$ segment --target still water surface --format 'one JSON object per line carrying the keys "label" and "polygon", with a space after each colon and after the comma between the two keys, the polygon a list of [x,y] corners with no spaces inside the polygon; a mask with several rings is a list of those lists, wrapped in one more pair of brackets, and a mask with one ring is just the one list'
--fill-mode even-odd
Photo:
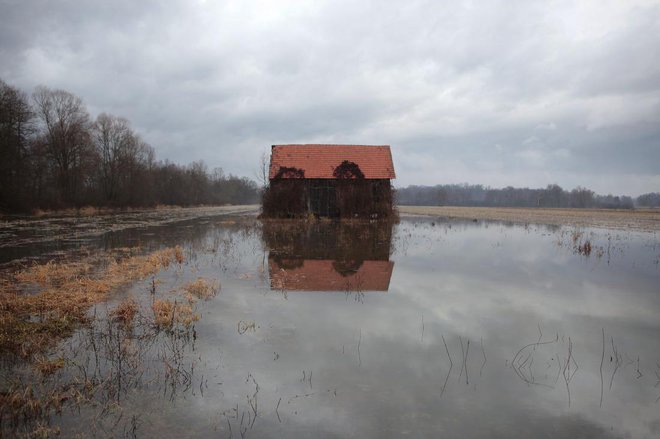
{"label": "still water surface", "polygon": [[[129,345],[136,356],[129,362],[119,409],[101,415],[94,407],[65,412],[53,420],[65,434],[142,437],[402,437],[508,438],[549,437],[571,438],[660,437],[660,244],[657,234],[410,217],[393,226],[361,223],[340,226],[329,223],[260,223],[253,220],[207,219],[103,237],[101,248],[138,242],[145,248],[180,244],[188,257],[184,267],[167,269],[158,275],[157,296],[199,277],[219,280],[222,288],[216,297],[195,304],[201,316],[191,337],[161,337],[142,345],[138,330]],[[91,363],[89,345],[93,330],[83,330],[60,349],[72,360],[65,375]],[[97,315],[113,308],[121,297],[130,293],[148,301],[151,279],[134,285],[115,301],[97,306]],[[588,240],[593,248],[588,256],[578,248]],[[101,362],[99,368],[117,368],[116,362]]]}

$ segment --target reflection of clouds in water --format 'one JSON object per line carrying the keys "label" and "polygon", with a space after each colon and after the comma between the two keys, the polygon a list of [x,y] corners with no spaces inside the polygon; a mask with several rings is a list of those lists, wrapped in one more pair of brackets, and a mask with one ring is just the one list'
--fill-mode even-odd
{"label": "reflection of clouds in water", "polygon": [[[657,418],[652,363],[656,361],[658,325],[650,316],[660,307],[652,293],[657,275],[640,265],[631,268],[631,261],[640,261],[647,255],[634,237],[625,258],[609,266],[595,263],[556,245],[557,234],[544,235],[553,231],[455,222],[452,228],[402,222],[395,235],[405,237],[406,252],[393,253],[397,269],[393,274],[388,294],[366,295],[362,304],[345,298],[343,294],[289,294],[286,300],[279,294],[256,294],[253,285],[233,279],[223,280],[223,292],[205,307],[207,312],[198,326],[198,349],[207,363],[205,374],[221,363],[217,373],[223,394],[208,392],[204,398],[190,401],[204,416],[191,409],[185,412],[184,419],[198,418],[200,422],[238,404],[241,412],[250,408],[245,397],[253,391],[246,379],[249,372],[258,382],[261,413],[250,433],[257,437],[305,436],[328,437],[397,437],[406,432],[419,436],[480,437],[531,437],[550,432],[556,437],[616,437],[620,431],[636,436],[647,436]],[[602,329],[613,338],[623,360],[610,389],[606,381],[602,408],[599,403]],[[524,376],[548,386],[528,385],[510,365],[517,352],[528,344],[557,338],[557,342],[525,350]],[[579,368],[570,381],[571,403],[569,408],[562,367],[568,357],[568,337]],[[256,321],[259,328],[253,333],[238,335],[235,326],[238,320]],[[640,355],[644,376],[638,379],[634,364],[626,365],[626,356],[636,359]],[[322,246],[306,248],[285,240],[297,253],[326,251]],[[302,370],[313,372],[312,384],[301,382]],[[614,366],[604,363],[606,380]],[[443,336],[453,362],[451,370]],[[248,236],[237,251],[250,245]],[[251,260],[244,259],[244,268],[249,271]],[[332,240],[331,233],[320,239]]]}
{"label": "reflection of clouds in water", "polygon": [[[183,361],[195,360],[192,390],[205,381],[204,395],[187,393],[173,404],[141,388],[125,408],[142,414],[142,433],[204,435],[212,428],[229,437],[227,421],[232,425],[234,437],[240,437],[241,416],[232,417],[234,407],[251,422],[247,437],[398,437],[405,434],[424,437],[533,437],[551,434],[554,438],[640,436],[655,434],[658,424],[655,362],[659,362],[660,300],[655,293],[659,273],[644,263],[654,252],[639,235],[630,234],[625,255],[608,265],[556,245],[560,231],[486,223],[436,222],[403,220],[395,232],[397,249],[390,258],[392,231],[356,232],[355,228],[337,232],[327,225],[302,227],[292,234],[290,228],[263,228],[271,262],[292,262],[290,269],[299,269],[310,261],[323,262],[341,278],[332,261],[361,261],[358,271],[370,261],[396,265],[386,294],[365,294],[361,301],[348,300],[344,293],[282,295],[270,289],[272,280],[240,277],[265,265],[258,234],[237,228],[210,230],[205,238],[193,237],[187,246],[199,249],[194,260],[194,277],[222,278],[222,292],[199,308],[203,318],[196,324],[195,352]],[[238,322],[255,322],[254,329],[240,333]],[[601,408],[601,358],[603,362],[603,402]],[[621,364],[607,361],[616,351]],[[256,422],[249,414],[258,405]],[[570,382],[570,408],[565,380]],[[377,236],[356,241],[356,236]],[[195,425],[187,430],[180,425]]]}
{"label": "reflection of clouds in water", "polygon": [[[358,425],[371,434],[402,430],[437,432],[450,424],[456,436],[467,437],[494,434],[508,437],[553,430],[561,437],[570,437],[578,431],[596,437],[607,437],[610,426],[644,434],[644,423],[654,419],[652,383],[639,384],[632,370],[619,370],[612,389],[604,390],[604,410],[598,407],[600,389],[597,364],[600,357],[600,330],[603,326],[616,335],[618,344],[638,351],[651,362],[658,343],[642,329],[657,328],[650,316],[660,307],[650,294],[654,273],[632,271],[626,264],[600,267],[555,247],[554,236],[545,236],[517,227],[507,228],[455,227],[451,233],[415,228],[404,222],[409,232],[406,255],[394,254],[398,268],[387,296],[367,296],[364,308],[336,310],[336,304],[314,300],[313,305],[324,312],[299,325],[306,328],[304,337],[322,345],[328,337],[322,329],[333,326],[332,338],[352,338],[341,328],[362,328],[361,364],[367,373],[355,374],[352,362],[341,367],[334,361],[318,364],[328,381],[341,382],[344,388],[364,390],[369,398],[354,395],[342,404],[359,419],[376,419],[385,430],[372,430],[370,422]],[[536,347],[533,358],[527,358],[527,377],[534,373],[535,380],[543,379],[549,386],[527,386],[508,364],[520,348],[538,340],[557,339],[548,349]],[[471,378],[470,385],[458,384],[462,356],[458,336],[472,340],[466,365]],[[442,400],[437,400],[449,366],[441,339],[445,334],[454,363]],[[457,426],[455,419],[480,418],[483,431],[470,424]],[[489,360],[480,377],[483,362],[478,342],[482,337]],[[418,348],[423,317],[425,330],[423,353]],[[568,410],[567,380],[570,387],[572,402],[568,416],[558,415]],[[633,247],[629,255],[633,260],[646,256]],[[495,409],[487,401],[497,401]],[[571,337],[572,353],[567,350]],[[613,371],[606,364],[606,374]]]}
{"label": "reflection of clouds in water", "polygon": [[[445,316],[450,310],[455,313],[487,316],[496,310],[504,311],[512,307],[525,308],[548,317],[559,318],[567,313],[631,319],[651,323],[656,321],[660,307],[660,299],[654,293],[658,272],[641,263],[652,255],[641,248],[630,248],[626,260],[609,267],[601,260],[578,257],[553,245],[557,238],[553,235],[544,237],[530,234],[520,228],[498,230],[489,229],[477,227],[456,231],[457,227],[448,235],[429,227],[417,233],[418,243],[412,242],[405,258],[394,258],[398,266],[405,264],[405,268],[414,272],[414,276],[395,277],[395,284],[420,301],[420,307],[436,311],[439,317]],[[428,240],[426,235],[435,231],[443,237],[428,252],[421,249]],[[631,300],[627,292],[632,284],[636,286],[635,300]],[[443,302],[436,307],[423,301],[435,301],[439,294]],[[433,285],[436,292],[432,295],[426,294],[428,285]],[[491,246],[492,242],[500,242],[500,246]]]}

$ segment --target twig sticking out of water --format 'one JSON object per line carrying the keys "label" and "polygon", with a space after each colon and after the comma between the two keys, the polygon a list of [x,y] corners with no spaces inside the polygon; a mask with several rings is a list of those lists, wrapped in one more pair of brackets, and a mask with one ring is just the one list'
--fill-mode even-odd
{"label": "twig sticking out of water", "polygon": [[442,339],[450,362],[450,370],[452,366],[453,368],[453,363],[449,352],[447,344],[445,340],[444,335],[442,335]]}
{"label": "twig sticking out of water", "polygon": [[249,427],[251,430],[258,415],[258,405],[257,396],[259,392],[259,386],[254,377],[250,373],[246,379],[247,384],[251,379],[255,386],[255,391],[252,396],[248,395],[247,400],[249,405],[252,410],[251,422],[248,420]]}
{"label": "twig sticking out of water", "polygon": [[466,385],[470,384],[469,383],[468,374],[467,362],[469,351],[470,344],[470,340],[468,338],[467,343],[467,344],[464,361],[465,369],[466,381]]}
{"label": "twig sticking out of water", "polygon": [[282,422],[278,411],[282,398],[280,397],[277,404],[276,409],[276,414],[280,423]]}
{"label": "twig sticking out of water", "polygon": [[558,381],[561,374],[562,368],[562,363],[561,361],[558,353],[555,353],[555,358],[557,359],[558,369],[557,375],[555,381],[555,385],[556,385]]}
{"label": "twig sticking out of water", "polygon": [[446,388],[451,371],[453,367],[453,366],[450,362],[450,367],[447,373],[441,392],[440,396],[442,397]]}
{"label": "twig sticking out of water", "polygon": [[312,392],[310,393],[299,395],[295,395],[290,398],[289,399],[287,403],[288,404],[289,404],[296,399],[301,398],[313,396],[315,393],[316,392]]}
{"label": "twig sticking out of water", "polygon": [[482,372],[487,360],[483,343],[483,338],[481,338],[480,341],[480,343],[484,360],[481,366],[480,371],[480,377],[482,376]]}
{"label": "twig sticking out of water", "polygon": [[256,323],[253,321],[246,321],[240,320],[237,324],[237,332],[241,335],[245,334],[248,331],[256,332]]}
{"label": "twig sticking out of water", "polygon": [[[563,375],[567,390],[568,398],[568,404],[570,408],[571,402],[570,387],[569,385],[579,367],[572,354],[572,341],[569,336],[568,355],[564,367],[563,371]],[[571,372],[571,364],[574,364],[574,368]]]}
{"label": "twig sticking out of water", "polygon": [[464,370],[465,371],[466,379],[466,384],[469,384],[468,372],[467,367],[467,358],[468,358],[470,342],[468,338],[467,343],[467,347],[466,345],[465,349],[462,341],[462,339],[459,335],[459,340],[461,345],[462,355],[462,361],[461,370],[459,376],[459,382],[462,376]]}
{"label": "twig sticking out of water", "polygon": [[603,399],[603,365],[604,361],[605,343],[605,337],[604,328],[602,328],[602,353],[600,367],[600,380],[601,384],[600,399],[600,407],[602,407]]}
{"label": "twig sticking out of water", "polygon": [[627,361],[626,365],[624,366],[626,367],[630,365],[635,363],[635,360],[630,358],[626,352],[625,354]]}
{"label": "twig sticking out of water", "polygon": [[357,347],[358,358],[359,362],[359,366],[361,367],[361,356],[360,352],[361,336],[361,329],[360,327],[359,336]]}
{"label": "twig sticking out of water", "polygon": [[522,352],[528,348],[547,344],[556,343],[560,340],[557,333],[556,338],[556,339],[541,342],[531,343],[522,347],[514,356],[512,360],[511,361],[512,366],[516,365],[516,361]]}
{"label": "twig sticking out of water", "polygon": [[460,382],[463,372],[465,365],[465,360],[464,362],[465,356],[465,351],[464,346],[462,340],[462,339],[459,335],[459,340],[461,347],[462,354],[461,355],[462,359],[461,368],[458,379],[459,381]]}
{"label": "twig sticking out of water", "polygon": [[243,428],[244,416],[246,412],[242,412],[241,420],[239,428],[239,432],[241,436],[241,438],[244,438],[248,428],[247,425],[244,427]]}
{"label": "twig sticking out of water", "polygon": [[540,323],[537,324],[537,325],[539,333],[539,337],[537,341],[536,345],[534,345],[533,350],[536,350],[536,346],[541,342],[542,337],[542,333],[540,325]]}
{"label": "twig sticking out of water", "polygon": [[[660,384],[660,372],[659,374],[660,368],[660,363],[657,363],[656,361],[656,365],[658,369],[659,370],[654,371],[655,375],[656,375],[657,381],[654,386],[656,389]],[[658,403],[660,400],[660,395],[655,401],[655,403]]]}
{"label": "twig sticking out of water", "polygon": [[425,328],[424,321],[424,316],[422,312],[421,317],[421,343],[423,343],[424,339],[424,332]]}
{"label": "twig sticking out of water", "polygon": [[151,282],[150,295],[151,293],[152,298],[152,302],[153,302],[156,292],[156,285],[155,276],[153,276]]}
{"label": "twig sticking out of water", "polygon": [[622,357],[617,350],[614,344],[613,337],[611,338],[612,354],[610,361],[614,361],[615,363],[615,367],[612,374],[609,387],[610,391],[612,389],[613,381],[616,373],[621,363]]}
{"label": "twig sticking out of water", "polygon": [[313,371],[311,369],[308,376],[307,375],[305,370],[303,370],[303,376],[301,380],[299,381],[308,383],[310,386],[311,389],[312,387],[312,375]]}
{"label": "twig sticking out of water", "polygon": [[453,367],[453,362],[450,355],[447,344],[445,340],[444,335],[442,335],[442,339],[450,362],[450,367],[447,373],[441,392],[440,396],[442,397],[446,388],[451,371]]}
{"label": "twig sticking out of water", "polygon": [[[511,361],[511,366],[520,379],[526,383],[532,385],[538,385],[546,387],[553,388],[551,385],[537,382],[533,374],[532,366],[534,362],[534,354],[537,347],[543,345],[560,342],[558,333],[555,338],[556,339],[544,341],[537,340],[537,342],[528,344],[519,349]],[[558,371],[555,383],[556,384],[562,369],[562,365],[558,358]],[[542,338],[542,332],[539,324],[539,333]],[[527,355],[523,356],[526,351]]]}

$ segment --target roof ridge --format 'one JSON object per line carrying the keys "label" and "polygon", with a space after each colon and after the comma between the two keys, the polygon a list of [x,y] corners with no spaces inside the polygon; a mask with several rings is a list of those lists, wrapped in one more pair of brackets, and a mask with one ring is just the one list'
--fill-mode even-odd
{"label": "roof ridge", "polygon": [[392,147],[388,144],[351,144],[329,143],[308,143],[304,144],[275,144],[271,147],[288,146],[348,146],[369,147]]}

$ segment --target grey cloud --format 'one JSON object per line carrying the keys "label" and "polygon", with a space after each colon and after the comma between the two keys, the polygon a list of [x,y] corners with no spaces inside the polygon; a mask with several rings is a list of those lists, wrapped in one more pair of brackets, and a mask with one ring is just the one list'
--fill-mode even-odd
{"label": "grey cloud", "polygon": [[[185,163],[193,157],[242,175],[253,175],[260,151],[277,142],[313,142],[392,143],[400,185],[467,181],[495,185],[583,184],[602,192],[638,193],[660,188],[658,131],[653,123],[660,115],[660,64],[652,54],[660,42],[660,8],[652,2],[598,3],[494,2],[476,5],[469,2],[317,2],[306,4],[295,2],[115,2],[3,2],[0,6],[0,78],[29,91],[40,83],[69,90],[81,96],[95,115],[104,111],[127,117],[162,157]],[[525,146],[524,141],[535,136],[539,142]]]}

